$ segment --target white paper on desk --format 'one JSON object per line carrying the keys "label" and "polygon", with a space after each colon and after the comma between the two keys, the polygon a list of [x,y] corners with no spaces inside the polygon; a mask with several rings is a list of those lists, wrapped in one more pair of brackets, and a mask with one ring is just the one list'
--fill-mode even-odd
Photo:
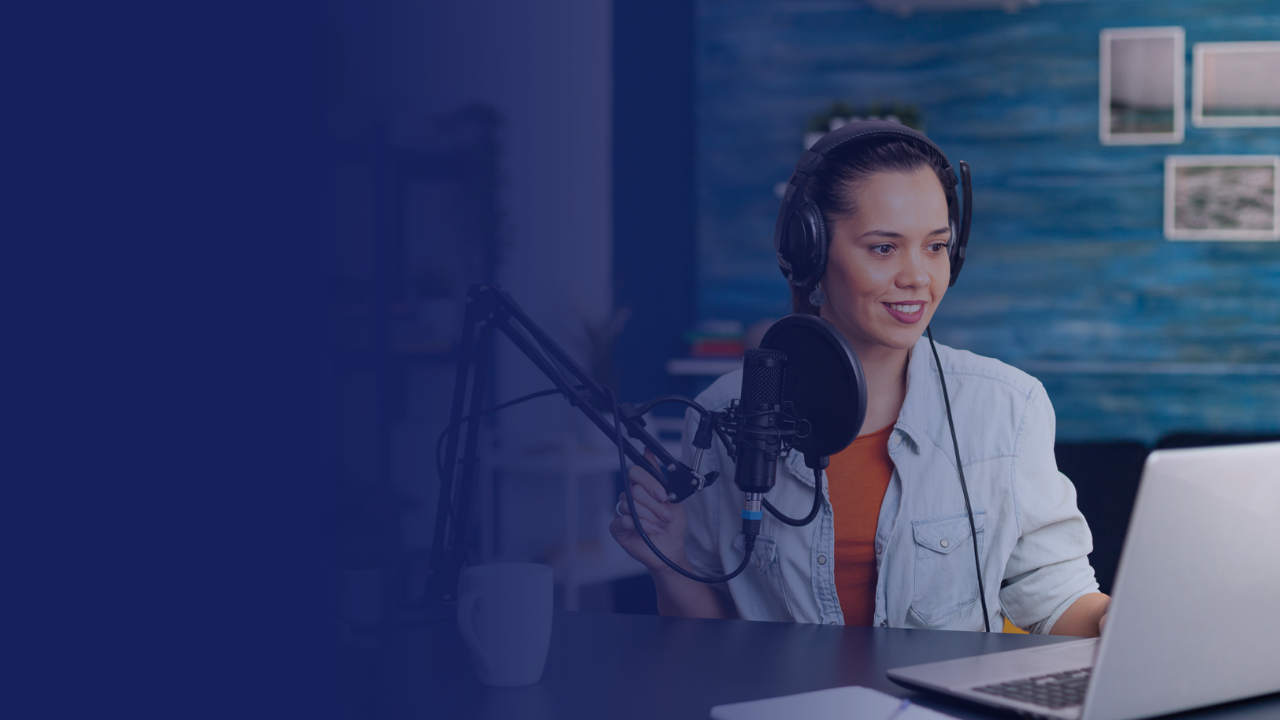
{"label": "white paper on desk", "polygon": [[847,686],[760,700],[715,706],[711,710],[710,717],[715,720],[891,720],[953,720],[950,716],[913,704],[908,705],[902,712],[896,713],[902,703],[900,699],[872,689],[858,686]]}

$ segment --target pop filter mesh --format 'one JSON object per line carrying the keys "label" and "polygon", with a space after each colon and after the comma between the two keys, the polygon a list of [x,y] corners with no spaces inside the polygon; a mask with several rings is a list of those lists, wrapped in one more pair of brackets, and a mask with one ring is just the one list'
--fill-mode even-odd
{"label": "pop filter mesh", "polygon": [[793,315],[778,321],[762,342],[762,347],[783,351],[787,359],[784,377],[783,400],[793,402],[798,416],[809,421],[811,428],[808,436],[795,442],[795,448],[806,454],[833,455],[844,449],[857,436],[865,415],[866,391],[860,363],[847,343],[829,323],[813,316]]}

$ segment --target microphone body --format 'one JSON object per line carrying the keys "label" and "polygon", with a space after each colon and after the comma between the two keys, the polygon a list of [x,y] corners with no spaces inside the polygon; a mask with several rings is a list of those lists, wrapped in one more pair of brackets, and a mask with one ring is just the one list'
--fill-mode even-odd
{"label": "microphone body", "polygon": [[744,368],[740,406],[740,420],[738,450],[736,461],[735,484],[745,493],[767,493],[775,485],[777,458],[781,450],[780,417],[783,401],[783,370],[787,355],[779,350],[756,349],[747,351],[744,358]]}
{"label": "microphone body", "polygon": [[745,496],[742,514],[744,535],[751,538],[758,534],[761,520],[763,496],[775,485],[777,459],[782,447],[781,422],[780,414],[783,403],[783,372],[787,355],[779,350],[753,349],[745,352],[742,389],[741,393],[735,477],[735,483]]}

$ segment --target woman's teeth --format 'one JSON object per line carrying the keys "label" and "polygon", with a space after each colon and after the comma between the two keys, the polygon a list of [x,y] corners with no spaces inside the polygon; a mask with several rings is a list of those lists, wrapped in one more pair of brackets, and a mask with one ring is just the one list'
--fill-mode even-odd
{"label": "woman's teeth", "polygon": [[906,314],[914,314],[920,310],[922,306],[921,304],[913,304],[909,305],[899,304],[889,304],[889,307],[894,310]]}

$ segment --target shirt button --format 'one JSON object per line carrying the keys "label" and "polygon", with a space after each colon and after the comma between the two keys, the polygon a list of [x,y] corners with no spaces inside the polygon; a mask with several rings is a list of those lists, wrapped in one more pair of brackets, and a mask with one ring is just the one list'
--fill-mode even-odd
{"label": "shirt button", "polygon": [[875,547],[876,548],[876,552],[877,554],[881,554],[883,550],[883,546],[879,543],[877,543]]}
{"label": "shirt button", "polygon": [[823,565],[827,564],[826,563],[827,559],[825,555],[819,555],[817,559],[818,564]]}
{"label": "shirt button", "polygon": [[835,626],[833,625],[837,625],[837,622],[835,621],[832,621],[828,624]]}
{"label": "shirt button", "polygon": [[949,546],[949,541],[945,538],[940,540],[940,543],[941,547],[945,548]]}
{"label": "shirt button", "polygon": [[880,627],[887,627],[887,619],[885,619],[880,623]]}

